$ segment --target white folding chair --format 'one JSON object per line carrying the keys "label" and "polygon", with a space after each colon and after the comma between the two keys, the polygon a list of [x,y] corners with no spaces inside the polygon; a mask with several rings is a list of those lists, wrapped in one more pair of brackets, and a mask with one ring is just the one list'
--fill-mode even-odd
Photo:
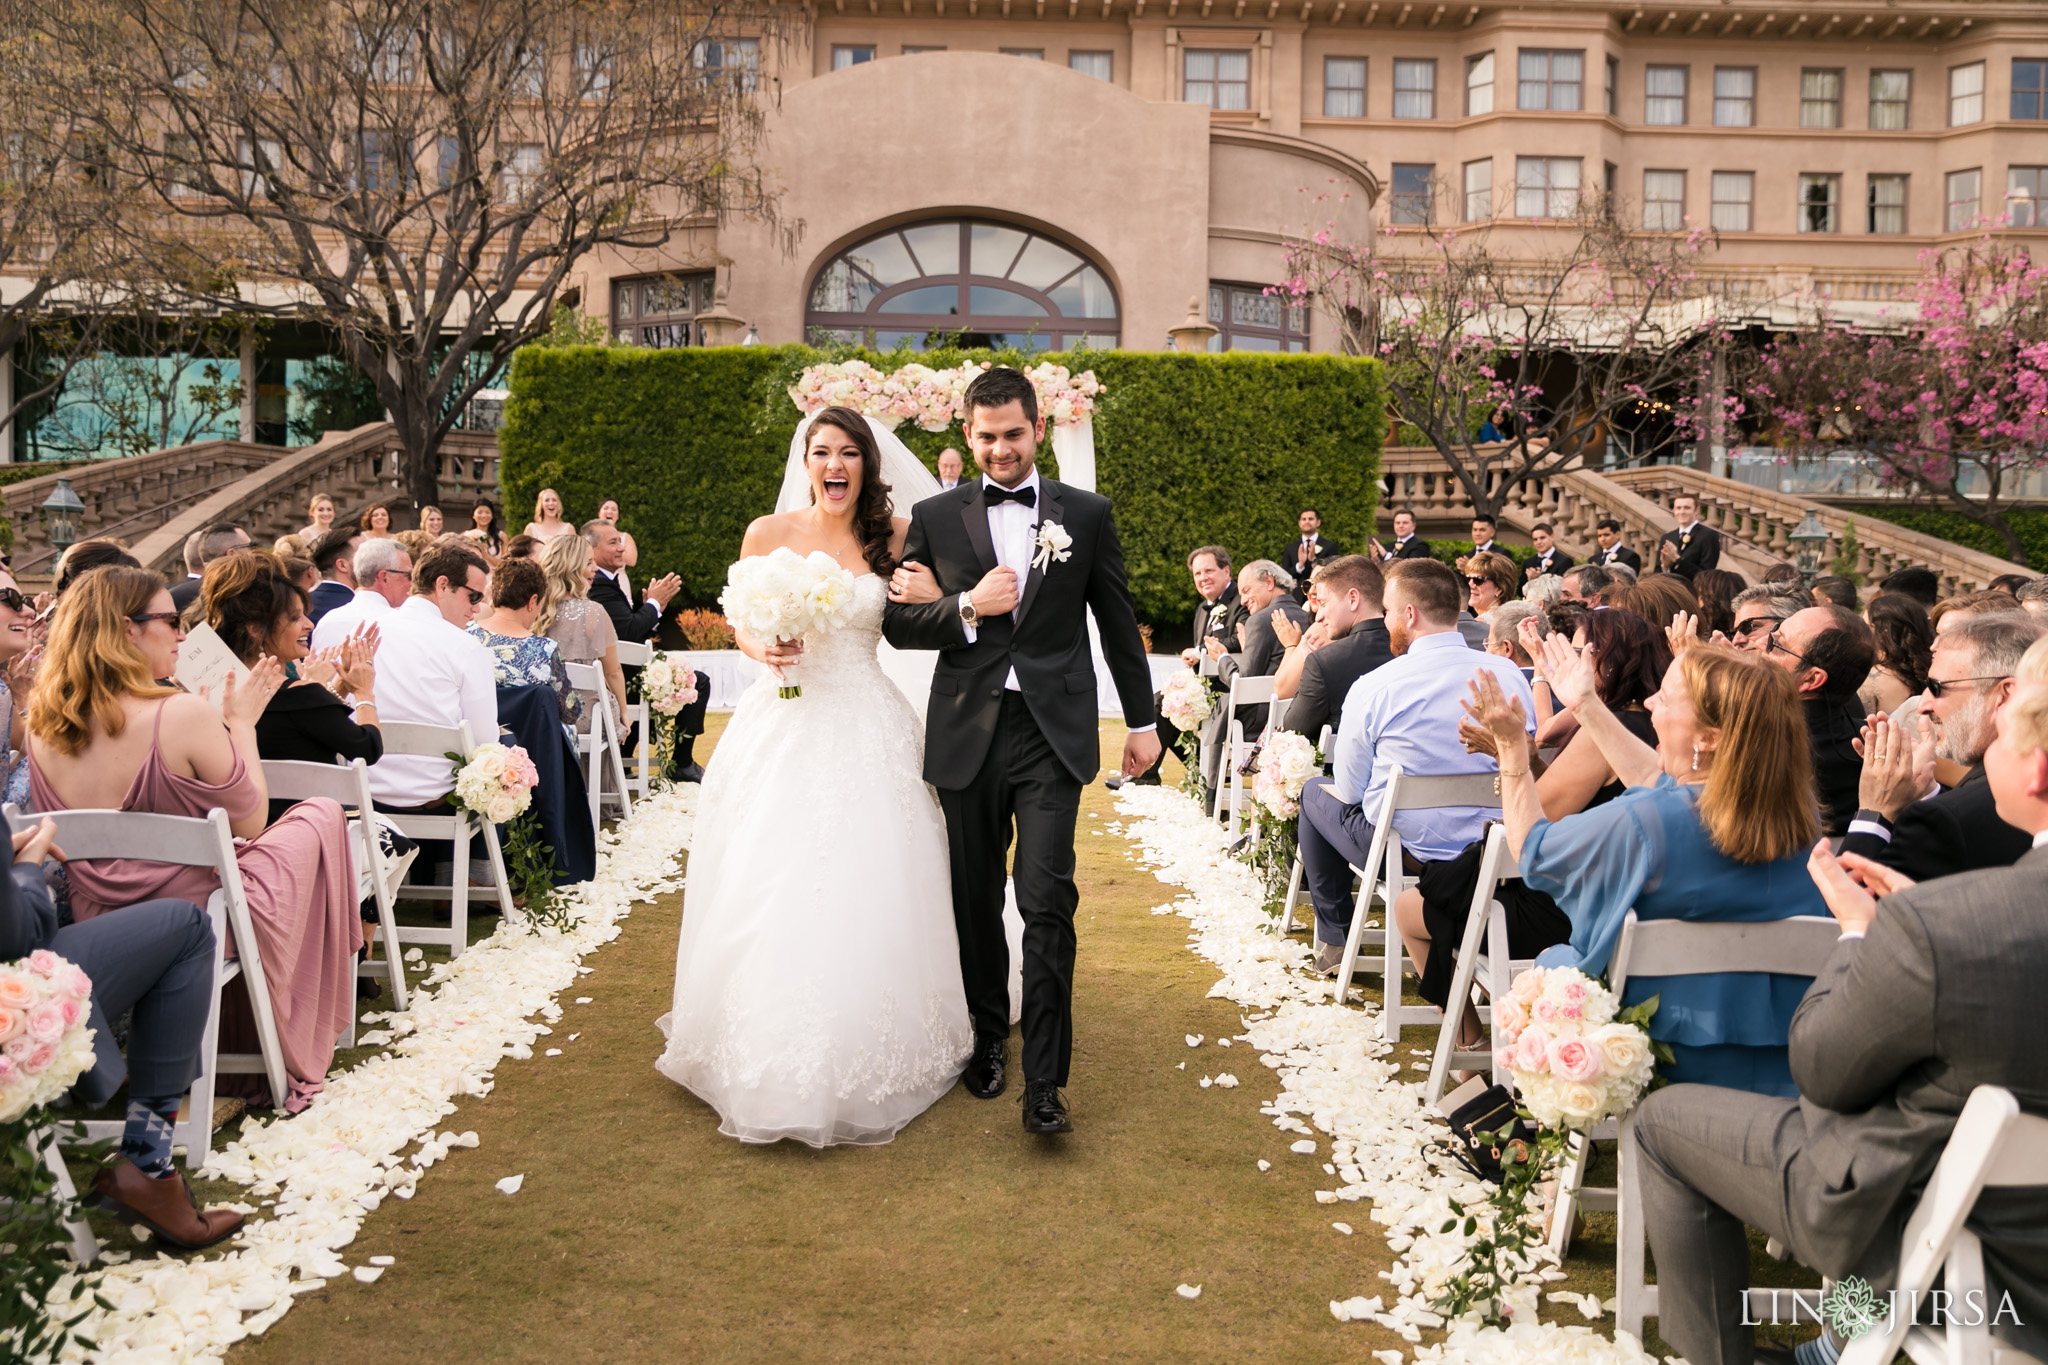
{"label": "white folding chair", "polygon": [[[352,831],[351,848],[356,866],[366,872],[372,885],[385,957],[382,961],[370,960],[358,964],[360,976],[383,976],[388,980],[396,1010],[406,1010],[408,1002],[390,878],[380,838],[364,760],[357,758],[346,764],[321,764],[299,761],[263,760],[262,767],[270,798],[284,800],[331,799],[358,814],[348,825]],[[353,1010],[345,1046],[353,1046]]]}
{"label": "white folding chair", "polygon": [[[186,1147],[188,1168],[197,1169],[209,1155],[217,1077],[221,1074],[264,1074],[275,1103],[282,1105],[288,1093],[286,1071],[261,956],[235,856],[228,814],[216,806],[203,818],[101,809],[70,810],[47,813],[56,826],[56,841],[71,861],[122,858],[213,869],[221,883],[206,905],[214,928],[214,995],[201,1040],[200,1073],[192,1085],[185,1113],[174,1123],[173,1144]],[[219,1054],[220,991],[238,976],[243,979],[258,1031],[260,1054]],[[120,1137],[125,1122],[118,1120],[92,1120],[85,1123],[87,1141]],[[14,828],[45,815],[26,816],[10,803],[3,810]],[[231,938],[238,956],[230,962],[225,955]]]}
{"label": "white folding chair", "polygon": [[[1292,861],[1287,892],[1283,902],[1279,927],[1277,932],[1282,938],[1293,931],[1293,912],[1301,897],[1304,872],[1298,849]],[[1317,750],[1327,763],[1330,756],[1330,746],[1335,733],[1327,723],[1323,728],[1317,742]],[[1312,913],[1309,921],[1312,927],[1313,919]]]}
{"label": "white folding chair", "polygon": [[1251,755],[1256,740],[1246,736],[1243,723],[1237,716],[1237,707],[1271,703],[1275,682],[1271,676],[1249,677],[1240,675],[1232,681],[1227,697],[1225,714],[1227,718],[1226,747],[1222,757],[1224,766],[1218,772],[1212,818],[1216,818],[1228,809],[1231,835],[1235,836],[1245,808],[1245,789],[1240,767]]}
{"label": "white folding chair", "polygon": [[[600,666],[593,664],[566,663],[566,668],[571,687],[581,696],[590,724],[577,738],[577,748],[586,761],[586,783],[590,812],[594,831],[601,825],[601,809],[605,800],[620,807],[622,815],[629,814],[632,796],[618,734],[613,726],[609,710],[604,701],[604,685]],[[613,781],[611,794],[605,793],[605,780],[609,776]]]}
{"label": "white folding chair", "polygon": [[[1495,773],[1431,776],[1406,774],[1399,763],[1392,765],[1365,867],[1351,869],[1361,879],[1333,993],[1333,1008],[1343,1011],[1353,973],[1362,969],[1382,976],[1381,1038],[1396,1043],[1405,1025],[1440,1023],[1443,1012],[1430,1005],[1405,1005],[1402,1000],[1403,975],[1414,971],[1394,915],[1395,899],[1416,880],[1402,873],[1402,842],[1394,827],[1397,812],[1455,807],[1499,808]],[[1378,958],[1360,958],[1361,942],[1370,905],[1377,894],[1383,905],[1383,944]]]}
{"label": "white folding chair", "polygon": [[[657,759],[651,725],[651,709],[644,697],[623,705],[619,724],[625,731],[635,733],[637,740],[631,787],[634,797],[643,799],[649,795]],[[644,667],[651,662],[655,651],[651,644],[617,641],[616,656],[621,667]]]}
{"label": "white folding chair", "polygon": [[[46,1139],[40,1154],[43,1163],[54,1179],[56,1195],[67,1202],[77,1201],[78,1191],[54,1137]],[[81,1210],[78,1216],[63,1223],[69,1237],[73,1257],[81,1265],[90,1265],[99,1255],[99,1244]]]}
{"label": "white folding chair", "polygon": [[[451,901],[450,923],[447,929],[401,925],[397,929],[400,942],[446,947],[452,960],[468,947],[469,853],[471,838],[480,831],[485,849],[501,913],[509,919],[516,915],[495,826],[467,812],[458,810],[443,814],[386,813],[386,817],[409,839],[452,842],[453,848],[450,886],[436,886],[409,878],[399,889],[400,897]],[[468,756],[475,749],[466,720],[455,727],[409,722],[383,721],[381,728],[385,754],[441,758],[452,752]]]}
{"label": "white folding chair", "polygon": [[[1517,868],[1508,852],[1505,826],[1496,824],[1489,832],[1463,934],[1425,1093],[1425,1102],[1433,1107],[1444,1093],[1449,1069],[1490,1067],[1495,1084],[1503,1082],[1503,1070],[1494,1052],[1461,1050],[1456,1045],[1466,1010],[1475,1008],[1481,1021],[1491,1028],[1494,1002],[1504,999],[1515,977],[1534,965],[1533,959],[1510,959],[1505,909],[1493,894],[1500,883],[1516,876]],[[1486,973],[1488,1005],[1476,1005],[1470,997],[1482,966]],[[1434,945],[1432,951],[1443,951],[1443,945]],[[1484,935],[1485,953],[1479,950]]]}
{"label": "white folding chair", "polygon": [[[1618,1001],[1632,976],[1674,977],[1720,973],[1767,973],[1806,977],[1817,976],[1840,940],[1840,925],[1831,916],[1803,916],[1774,921],[1704,922],[1669,919],[1639,920],[1632,910],[1625,920],[1610,963],[1610,988]],[[1558,1182],[1550,1244],[1561,1259],[1568,1246],[1576,1208],[1617,1213],[1617,1327],[1640,1337],[1644,1317],[1657,1316],[1657,1288],[1644,1282],[1645,1246],[1638,1163],[1635,1155],[1634,1116],[1633,1112],[1575,1139]],[[1601,1190],[1582,1187],[1594,1140],[1619,1139],[1619,1185]],[[1765,1291],[1760,1305],[1768,1313],[1769,1293]]]}
{"label": "white folding chair", "polygon": [[1293,698],[1280,698],[1276,696],[1270,704],[1266,730],[1268,734],[1275,733],[1285,728],[1285,718]]}
{"label": "white folding chair", "polygon": [[1908,1313],[1895,1313],[1885,1326],[1847,1344],[1840,1365],[1888,1365],[1902,1348],[1916,1365],[2001,1365],[2032,1358],[1994,1342],[1988,1330],[1997,1305],[1987,1301],[1981,1240],[1964,1225],[1983,1192],[1989,1189],[2048,1188],[2048,1118],[2023,1113],[2015,1096],[2004,1088],[1985,1085],[1971,1091],[1943,1153],[1903,1230],[1894,1302],[1913,1302],[1941,1276],[1952,1304],[1986,1303],[1983,1313],[1948,1313],[1941,1329],[1913,1324]]}

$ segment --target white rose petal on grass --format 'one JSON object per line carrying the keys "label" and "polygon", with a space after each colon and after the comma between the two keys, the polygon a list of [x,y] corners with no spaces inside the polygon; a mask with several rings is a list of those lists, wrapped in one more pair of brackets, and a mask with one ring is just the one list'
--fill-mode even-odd
{"label": "white rose petal on grass", "polygon": [[1235,1088],[1240,1084],[1235,1076],[1229,1073],[1221,1073],[1215,1079],[1215,1085],[1224,1088]]}
{"label": "white rose petal on grass", "polygon": [[1315,1154],[1318,1145],[1312,1140],[1308,1139],[1303,1139],[1290,1145],[1290,1151],[1297,1154],[1308,1155]]}
{"label": "white rose petal on grass", "polygon": [[365,1284],[374,1283],[384,1272],[382,1267],[365,1265],[354,1268],[352,1272],[354,1278],[359,1282]]}
{"label": "white rose petal on grass", "polygon": [[1354,1235],[1354,1230],[1350,1224],[1340,1221],[1334,1221],[1331,1225],[1334,1230],[1348,1237]]}
{"label": "white rose petal on grass", "polygon": [[1201,1296],[1202,1286],[1183,1283],[1176,1287],[1176,1293],[1184,1299],[1193,1301]]}
{"label": "white rose petal on grass", "polygon": [[1184,1036],[1186,1044],[1189,1048],[1194,1048],[1199,1046],[1204,1040],[1204,1035],[1198,1034],[1188,1034]]}
{"label": "white rose petal on grass", "polygon": [[1258,1170],[1263,1173],[1271,1170],[1271,1163],[1267,1160],[1263,1159],[1259,1159],[1256,1164]]}
{"label": "white rose petal on grass", "polygon": [[592,997],[576,997],[574,1003],[581,1005],[592,1003]]}
{"label": "white rose petal on grass", "polygon": [[516,1194],[522,1188],[524,1177],[523,1173],[501,1179],[495,1183],[495,1187],[501,1194],[510,1195]]}
{"label": "white rose petal on grass", "polygon": [[395,1257],[388,1255],[376,1255],[368,1258],[368,1264],[377,1267],[389,1267],[395,1264]]}
{"label": "white rose petal on grass", "polygon": [[421,962],[425,958],[422,948],[415,946],[406,951],[403,955],[403,961],[413,963]]}
{"label": "white rose petal on grass", "polygon": [[1370,1353],[1373,1359],[1381,1365],[1401,1365],[1404,1358],[1401,1351],[1388,1349],[1390,1350],[1378,1350]]}
{"label": "white rose petal on grass", "polygon": [[564,1054],[562,1048],[550,1048],[545,1050],[543,1055],[546,1057],[556,1057]]}
{"label": "white rose petal on grass", "polygon": [[1213,1082],[1210,1077],[1204,1076],[1199,1081],[1200,1088],[1211,1088]]}

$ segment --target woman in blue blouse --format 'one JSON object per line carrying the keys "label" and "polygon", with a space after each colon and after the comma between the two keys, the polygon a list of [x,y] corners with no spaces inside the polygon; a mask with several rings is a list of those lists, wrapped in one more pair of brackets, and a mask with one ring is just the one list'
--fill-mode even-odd
{"label": "woman in blue blouse", "polygon": [[581,712],[581,695],[572,690],[557,642],[530,629],[541,612],[546,593],[546,578],[539,565],[529,560],[503,560],[492,573],[490,586],[492,609],[466,628],[484,644],[492,659],[496,683],[503,688],[543,683],[558,693],[561,721],[572,729]]}
{"label": "woman in blue blouse", "polygon": [[[1659,744],[1654,750],[1630,733],[1597,696],[1594,659],[1553,636],[1546,643],[1545,668],[1559,702],[1572,712],[1629,790],[1603,806],[1554,821],[1545,820],[1529,771],[1527,736],[1519,710],[1482,677],[1469,709],[1500,743],[1503,810],[1509,844],[1527,885],[1550,893],[1572,922],[1570,943],[1547,950],[1537,962],[1603,976],[1627,912],[1642,918],[1759,921],[1829,913],[1805,866],[1819,826],[1805,724],[1790,674],[1762,656],[1701,644],[1675,659],[1648,705]],[[1624,1004],[1662,996],[1649,1033],[1672,1047],[1677,1062],[1661,1070],[1668,1079],[1796,1097],[1785,1046],[1791,1020],[1810,982],[1805,977],[1730,973],[1672,978],[1629,977]]]}

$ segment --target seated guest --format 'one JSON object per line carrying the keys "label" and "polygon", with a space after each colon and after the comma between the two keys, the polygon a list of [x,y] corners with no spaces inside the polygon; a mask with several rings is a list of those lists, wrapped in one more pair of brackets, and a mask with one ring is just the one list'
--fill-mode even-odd
{"label": "seated guest", "polygon": [[353,556],[363,543],[361,532],[351,527],[337,526],[321,537],[314,547],[312,558],[322,577],[311,593],[311,615],[316,624],[328,613],[347,605],[355,595],[358,583],[353,571]]}
{"label": "seated guest", "polygon": [[273,553],[283,556],[309,557],[315,540],[308,540],[295,533],[278,537],[271,548]]}
{"label": "seated guest", "polygon": [[[217,703],[158,685],[153,679],[174,676],[182,633],[162,580],[146,570],[113,567],[84,578],[60,605],[29,708],[31,791],[38,810],[121,809],[193,817],[224,807],[238,840],[237,861],[259,944],[290,1091],[269,1101],[295,1113],[320,1090],[355,999],[355,960],[363,942],[342,810],[333,800],[302,801],[266,829],[267,798],[254,726],[284,677],[276,661],[260,658],[240,687],[228,680]],[[79,922],[143,901],[165,897],[204,903],[219,884],[213,870],[123,858],[69,862],[70,910]]]}
{"label": "seated guest", "polygon": [[77,542],[64,552],[56,567],[53,582],[53,593],[59,599],[86,574],[97,568],[112,566],[139,568],[141,563],[121,545],[110,539],[92,539]]}
{"label": "seated guest", "polygon": [[2030,580],[2015,590],[2015,597],[2025,611],[2038,620],[2048,622],[2048,574]]}
{"label": "seated guest", "polygon": [[1994,740],[1999,716],[2018,686],[2016,675],[2025,653],[2048,629],[2025,615],[1985,615],[1963,620],[1935,643],[1919,723],[1936,731],[1932,754],[1966,770],[1959,785],[1924,800],[1933,779],[1912,728],[1892,722],[1882,711],[1874,713],[1862,736],[1864,755],[1859,809],[1841,846],[1842,853],[1860,855],[1918,881],[1986,868],[2010,866],[2031,848],[2029,835],[1998,818],[1992,791],[1984,779],[1984,756]]}
{"label": "seated guest", "polygon": [[1606,600],[1609,606],[1633,611],[1661,630],[1669,630],[1680,613],[1696,618],[1699,610],[1698,599],[1688,580],[1674,573],[1651,573],[1632,585],[1609,592]]}
{"label": "seated guest", "polygon": [[[258,550],[229,555],[209,567],[198,603],[201,617],[244,664],[252,666],[266,656],[284,666],[286,680],[255,723],[260,758],[327,764],[359,757],[374,766],[384,752],[375,703],[374,641],[346,641],[331,659],[311,660],[312,628],[304,592],[289,582],[275,556]],[[271,800],[270,820],[278,820],[294,802]],[[353,705],[342,700],[335,689],[353,696]]]}
{"label": "seated guest", "polygon": [[1504,552],[1476,552],[1471,556],[1460,558],[1457,566],[1468,588],[1469,609],[1474,619],[1490,623],[1493,610],[1505,602],[1514,599],[1523,581],[1513,559]]}
{"label": "seated guest", "polygon": [[[56,856],[53,821],[14,833],[12,875],[0,878],[0,961],[15,961],[41,949],[53,952],[82,970],[91,980],[90,1015],[95,1060],[69,1091],[73,1101],[89,1107],[105,1105],[127,1084],[126,1114],[116,1160],[99,1171],[86,1202],[144,1227],[177,1248],[194,1250],[221,1241],[241,1228],[243,1216],[226,1209],[196,1210],[190,1189],[173,1168],[172,1138],[181,1100],[199,1071],[203,1033],[212,1006],[214,938],[210,916],[190,899],[156,899],[62,926],[41,867],[45,856]],[[112,1023],[132,1013],[125,1058]]]}
{"label": "seated guest", "polygon": [[1772,631],[1798,611],[1814,605],[1811,595],[1800,585],[1767,583],[1745,589],[1733,598],[1733,625],[1726,642],[1740,648],[1761,654],[1767,646]]}
{"label": "seated guest", "polygon": [[323,652],[334,648],[402,605],[410,591],[413,560],[400,537],[363,543],[353,556],[352,569],[358,585],[350,601],[328,612],[315,625],[312,640],[313,649]]}
{"label": "seated guest", "polygon": [[1531,529],[1531,539],[1535,553],[1523,569],[1524,579],[1532,579],[1542,575],[1560,575],[1578,562],[1555,544],[1554,527],[1549,522],[1538,522]]}
{"label": "seated guest", "polygon": [[1510,660],[1528,677],[1532,670],[1532,661],[1524,650],[1519,637],[1521,624],[1525,621],[1533,622],[1539,637],[1548,633],[1547,621],[1539,605],[1525,601],[1503,603],[1494,610],[1485,651]]}
{"label": "seated guest", "polygon": [[[1881,1298],[1895,1286],[1903,1227],[1975,1087],[1992,1084],[2012,1090],[2026,1112],[2048,1117],[2048,1051],[2019,1041],[2012,1023],[2032,1017],[2048,972],[2048,936],[2041,933],[2042,889],[2048,879],[2048,644],[2036,643],[2020,667],[2021,692],[2005,709],[1984,763],[1997,812],[2035,846],[2014,867],[1977,871],[1919,886],[1889,882],[1877,901],[1819,847],[1812,869],[1844,934],[1823,970],[1806,991],[1790,1030],[1790,1062],[1799,1097],[1774,1099],[1679,1083],[1646,1096],[1635,1117],[1644,1221],[1660,1284],[1658,1333],[1694,1365],[1725,1365],[1761,1354],[1742,1310],[1751,1254],[1745,1224],[1782,1243],[1798,1262],[1840,1282],[1858,1276]],[[1991,1336],[2002,1345],[2048,1361],[2048,1195],[2033,1189],[2002,1189],[1978,1199],[1967,1226],[1982,1241]],[[1830,1335],[1800,1347],[1801,1362],[1835,1360],[1843,1343]]]}
{"label": "seated guest", "polygon": [[1614,579],[1607,569],[1597,562],[1576,566],[1561,575],[1561,593],[1563,600],[1589,604],[1598,601],[1600,595]]}
{"label": "seated guest", "polygon": [[2032,580],[2032,575],[2007,573],[1995,576],[1986,586],[1988,591],[2004,592],[2016,596],[2018,589]]}
{"label": "seated guest", "polygon": [[1618,520],[1607,518],[1596,522],[1595,537],[1598,549],[1589,562],[1596,566],[1610,569],[1618,565],[1635,572],[1640,572],[1642,562],[1639,554],[1624,543],[1622,527]]}
{"label": "seated guest", "polygon": [[542,543],[535,538],[522,532],[507,539],[502,558],[532,560],[537,561]]}
{"label": "seated guest", "polygon": [[1816,598],[1828,601],[1852,612],[1861,609],[1855,585],[1846,579],[1830,575],[1822,575],[1813,580],[1810,587]]}
{"label": "seated guest", "polygon": [[[1204,643],[1209,653],[1217,660],[1218,681],[1226,688],[1239,676],[1270,677],[1277,671],[1285,649],[1275,631],[1275,617],[1283,619],[1297,632],[1311,624],[1308,614],[1290,595],[1295,585],[1292,576],[1270,560],[1256,560],[1244,566],[1238,576],[1238,593],[1247,610],[1241,651],[1235,654],[1226,652],[1223,642],[1212,637]],[[1238,716],[1249,739],[1264,729],[1268,707],[1263,703],[1239,707]]]}
{"label": "seated guest", "polygon": [[[375,618],[380,636],[377,655],[382,720],[454,727],[468,720],[471,740],[478,745],[496,742],[499,732],[495,681],[491,658],[482,644],[464,629],[477,613],[487,588],[487,571],[478,551],[457,541],[432,546],[414,568],[412,594],[395,610]],[[371,790],[378,807],[397,813],[444,813],[452,783],[452,765],[445,757],[387,754],[368,771]]]}
{"label": "seated guest", "polygon": [[1894,571],[1880,580],[1878,587],[1880,594],[1896,593],[1905,595],[1919,601],[1922,607],[1931,611],[1940,598],[1939,578],[1933,571],[1922,567],[1909,567]]}
{"label": "seated guest", "polygon": [[582,714],[582,697],[570,687],[560,647],[544,634],[536,634],[532,627],[546,605],[547,582],[542,567],[529,561],[502,562],[491,578],[491,609],[467,627],[491,655],[497,686],[514,687],[541,684],[553,688],[560,700],[561,720],[573,727]]}
{"label": "seated guest", "polygon": [[[1316,969],[1327,974],[1339,966],[1354,906],[1351,866],[1366,863],[1392,766],[1414,774],[1447,775],[1493,771],[1492,759],[1467,753],[1457,737],[1468,685],[1475,672],[1494,675],[1505,694],[1521,701],[1523,717],[1533,716],[1533,698],[1521,671],[1504,659],[1467,648],[1457,628],[1458,579],[1449,568],[1433,560],[1394,560],[1386,569],[1385,620],[1393,660],[1357,679],[1343,703],[1341,725],[1332,746],[1333,781],[1312,780],[1303,791],[1298,829],[1301,859],[1316,914]],[[1406,856],[1423,863],[1454,858],[1480,836],[1491,807],[1458,807],[1402,812],[1395,822]]]}
{"label": "seated guest", "polygon": [[184,550],[186,577],[170,587],[174,607],[183,614],[199,596],[200,583],[206,566],[232,551],[249,547],[252,542],[247,532],[241,527],[228,523],[218,523],[201,528],[188,537]]}
{"label": "seated guest", "polygon": [[[1603,975],[1625,917],[1752,922],[1821,913],[1822,901],[1805,869],[1805,854],[1818,833],[1797,693],[1784,672],[1749,654],[1713,646],[1690,647],[1670,665],[1648,707],[1659,745],[1654,750],[1623,725],[1599,697],[1597,657],[1578,654],[1554,638],[1545,644],[1545,666],[1562,701],[1629,790],[1602,805],[1559,821],[1548,819],[1531,773],[1522,715],[1483,679],[1475,684],[1474,716],[1492,731],[1498,748],[1506,836],[1528,886],[1552,896],[1572,922],[1570,943],[1539,955],[1539,965],[1575,967],[1591,976]],[[1786,1051],[1787,1032],[1806,985],[1804,979],[1758,974],[1716,974],[1667,979],[1630,974],[1623,1004],[1662,997],[1648,1032],[1672,1047],[1676,1062],[1661,1071],[1673,1081],[1694,1081],[1768,1094],[1795,1094]]]}
{"label": "seated guest", "polygon": [[1557,574],[1544,574],[1528,579],[1522,587],[1522,600],[1542,608],[1563,598],[1563,579]]}
{"label": "seated guest", "polygon": [[1989,614],[2016,614],[2026,611],[2014,596],[2001,592],[1983,591],[1954,596],[1938,602],[1929,614],[1936,637],[1954,624],[1973,616]]}
{"label": "seated guest", "polygon": [[1874,639],[1862,619],[1843,608],[1828,603],[1807,608],[1788,617],[1770,636],[1763,654],[1792,674],[1805,712],[1813,774],[1820,803],[1823,832],[1831,839],[1845,834],[1858,806],[1863,761],[1855,748],[1865,716],[1857,696],[1875,659]]}
{"label": "seated guest", "polygon": [[1298,681],[1285,716],[1286,728],[1317,742],[1326,726],[1334,731],[1341,726],[1344,703],[1354,682],[1392,659],[1384,615],[1385,581],[1381,570],[1364,555],[1346,555],[1323,568],[1317,585],[1319,606],[1316,621],[1307,636],[1316,641],[1303,660]]}
{"label": "seated guest", "polygon": [[1618,562],[1602,565],[1608,572],[1612,580],[1605,596],[1610,595],[1618,589],[1633,586],[1639,579],[1641,571],[1626,564]]}
{"label": "seated guest", "polygon": [[1596,610],[1583,602],[1562,600],[1549,604],[1545,609],[1545,618],[1549,633],[1562,633],[1567,638],[1573,638],[1582,622]]}
{"label": "seated guest", "polygon": [[1927,611],[1916,600],[1902,594],[1883,593],[1871,599],[1864,614],[1872,633],[1877,659],[1859,695],[1867,714],[1893,712],[1925,688],[1934,636]]}
{"label": "seated guest", "polygon": [[0,801],[11,802],[24,809],[31,808],[26,750],[26,699],[34,679],[36,660],[30,657],[36,614],[8,571],[0,567],[0,750],[6,751],[0,762]]}
{"label": "seated guest", "polygon": [[434,534],[422,529],[416,528],[398,533],[395,537],[405,548],[414,563],[431,548],[436,538]]}
{"label": "seated guest", "polygon": [[[1199,599],[1192,616],[1192,644],[1180,653],[1182,664],[1198,671],[1208,639],[1220,640],[1226,652],[1238,649],[1239,629],[1248,615],[1231,572],[1232,557],[1222,546],[1208,545],[1197,548],[1187,557],[1188,568]],[[1159,785],[1161,767],[1167,754],[1179,754],[1178,746],[1182,732],[1161,714],[1157,724],[1162,747],[1160,760],[1146,773],[1127,780],[1143,785]],[[1117,790],[1126,780],[1121,773],[1111,773],[1104,780],[1104,786]],[[1161,698],[1155,693],[1155,715]]]}
{"label": "seated guest", "polygon": [[309,601],[311,590],[321,581],[317,568],[310,559],[297,556],[285,555],[281,557],[286,577],[308,595]]}
{"label": "seated guest", "polygon": [[[616,726],[628,697],[617,653],[617,638],[608,613],[587,598],[587,589],[597,569],[591,560],[588,542],[581,537],[559,537],[546,543],[539,561],[545,584],[544,605],[531,624],[531,629],[555,643],[564,662],[599,664],[605,681],[605,698]],[[579,733],[587,731],[590,719],[579,712],[573,723]],[[700,680],[699,691],[708,691],[708,684]],[[509,555],[500,570],[515,562]]]}
{"label": "seated guest", "polygon": [[1699,601],[1698,630],[1700,638],[1711,640],[1717,631],[1725,637],[1733,627],[1733,600],[1748,587],[1747,581],[1738,573],[1718,568],[1699,571],[1692,578],[1691,585]]}
{"label": "seated guest", "polygon": [[[590,584],[588,596],[611,616],[618,639],[640,644],[651,641],[671,600],[681,589],[680,577],[671,572],[647,584],[643,592],[637,593],[626,576],[626,539],[615,523],[595,518],[583,525],[582,534],[590,546],[590,557],[597,571]],[[675,740],[669,777],[681,782],[701,782],[703,768],[693,759],[694,740],[703,733],[710,692],[708,674],[696,673],[697,699],[675,715]]]}

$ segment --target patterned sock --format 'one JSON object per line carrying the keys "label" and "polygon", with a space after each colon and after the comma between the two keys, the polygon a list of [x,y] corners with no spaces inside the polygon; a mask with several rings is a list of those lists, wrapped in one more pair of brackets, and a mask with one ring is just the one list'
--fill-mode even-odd
{"label": "patterned sock", "polygon": [[163,1178],[172,1173],[172,1141],[180,1097],[173,1096],[165,1099],[147,1099],[131,1098],[128,1103],[120,1150],[137,1168],[153,1178]]}
{"label": "patterned sock", "polygon": [[1841,1347],[1833,1341],[1829,1333],[1823,1331],[1820,1335],[1795,1347],[1794,1354],[1797,1365],[1837,1365]]}

